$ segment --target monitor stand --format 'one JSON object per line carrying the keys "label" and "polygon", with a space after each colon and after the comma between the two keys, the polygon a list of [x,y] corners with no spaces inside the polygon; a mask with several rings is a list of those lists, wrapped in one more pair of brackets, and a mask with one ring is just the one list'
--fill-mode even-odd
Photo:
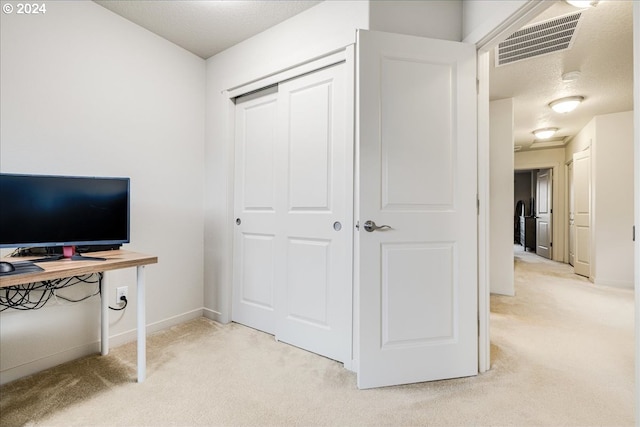
{"label": "monitor stand", "polygon": [[105,261],[107,258],[98,257],[84,256],[81,254],[75,252],[75,246],[63,246],[63,254],[53,255],[38,259],[32,260],[30,261],[39,263],[42,262],[56,261],[64,259],[68,259],[74,261]]}
{"label": "monitor stand", "polygon": [[75,246],[63,246],[63,257],[70,259],[74,261],[105,261],[107,258],[96,257],[84,256],[80,253],[76,253]]}

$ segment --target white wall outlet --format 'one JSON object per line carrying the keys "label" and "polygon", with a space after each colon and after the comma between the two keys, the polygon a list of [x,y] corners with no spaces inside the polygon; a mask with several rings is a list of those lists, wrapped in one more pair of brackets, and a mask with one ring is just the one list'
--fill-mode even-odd
{"label": "white wall outlet", "polygon": [[121,297],[123,296],[128,299],[128,286],[123,286],[121,287],[117,287],[116,290],[116,304],[120,304],[125,302],[121,301]]}

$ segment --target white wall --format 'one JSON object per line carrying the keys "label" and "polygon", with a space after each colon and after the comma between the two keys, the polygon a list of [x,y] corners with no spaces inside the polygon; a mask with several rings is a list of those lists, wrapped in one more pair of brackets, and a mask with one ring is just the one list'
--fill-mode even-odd
{"label": "white wall", "polygon": [[595,116],[566,146],[565,157],[567,162],[571,160],[574,153],[579,152],[591,147],[591,225],[591,280],[596,284],[629,288],[633,287],[634,268],[632,239],[634,191],[633,140],[633,111]]}
{"label": "white wall", "polygon": [[404,0],[375,0],[370,3],[370,30],[379,31],[456,41],[462,41],[462,14],[463,2],[459,0],[434,0],[426,1]]}
{"label": "white wall", "polygon": [[[202,314],[203,274],[203,219],[202,200],[204,176],[203,152],[204,148],[205,61],[116,15],[93,2],[59,1],[48,2],[45,16],[1,15],[1,99],[0,170],[4,172],[118,176],[131,176],[131,242],[125,249],[158,255],[160,264],[147,267],[147,321],[152,331]],[[81,304],[51,304],[40,310],[27,312],[8,310],[0,314],[0,369],[2,382],[99,350],[99,300],[94,297]],[[110,313],[112,347],[135,338],[135,308]],[[135,307],[135,270],[110,273],[109,301],[115,301],[115,286],[129,285],[130,307]]]}
{"label": "white wall", "polygon": [[514,189],[513,114],[513,99],[505,99],[496,101],[490,102],[490,292],[498,294],[513,296],[515,294],[514,283],[513,256],[514,220]]}
{"label": "white wall", "polygon": [[564,148],[554,148],[556,149],[535,150],[523,152],[516,152],[514,156],[514,170],[544,169],[553,168],[552,205],[553,210],[552,237],[553,246],[552,255],[553,260],[561,262],[565,262],[565,187],[565,168],[564,164],[565,152]]}
{"label": "white wall", "polygon": [[633,288],[634,274],[633,254],[634,248],[632,237],[634,203],[633,156],[633,111],[595,116],[595,138],[592,152],[594,169],[593,178],[594,214],[592,251],[594,255],[595,268],[593,280],[595,284],[629,288]]}
{"label": "white wall", "polygon": [[591,147],[593,140],[595,137],[595,120],[592,119],[581,129],[579,133],[574,136],[565,146],[565,163],[571,162],[573,158],[573,154],[583,151]]}
{"label": "white wall", "polygon": [[476,43],[485,38],[517,12],[531,2],[527,0],[467,0],[462,2],[463,6],[462,34],[464,42]]}

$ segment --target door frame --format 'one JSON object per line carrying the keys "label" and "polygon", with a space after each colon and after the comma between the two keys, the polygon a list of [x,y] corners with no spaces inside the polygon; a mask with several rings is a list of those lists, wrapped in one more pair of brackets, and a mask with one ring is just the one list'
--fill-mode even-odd
{"label": "door frame", "polygon": [[[548,169],[552,169],[552,209],[556,210],[552,213],[552,243],[562,241],[563,245],[562,251],[559,252],[557,243],[552,252],[552,261],[566,262],[567,244],[565,237],[566,233],[566,228],[563,223],[558,223],[558,219],[562,218],[562,222],[566,217],[566,191],[563,196],[560,190],[565,191],[566,183],[566,165],[556,162],[533,162],[514,166],[514,173],[518,171],[528,171]],[[564,181],[561,188],[560,181]]]}
{"label": "door frame", "polygon": [[490,351],[490,253],[490,167],[489,163],[490,155],[489,101],[490,57],[491,50],[532,19],[551,6],[551,2],[528,0],[517,10],[503,21],[498,23],[485,34],[473,40],[468,38],[462,41],[475,44],[477,49],[477,64],[478,94],[477,98],[478,126],[477,130],[478,160],[478,314],[479,336],[479,373],[483,373],[490,369],[491,364]]}

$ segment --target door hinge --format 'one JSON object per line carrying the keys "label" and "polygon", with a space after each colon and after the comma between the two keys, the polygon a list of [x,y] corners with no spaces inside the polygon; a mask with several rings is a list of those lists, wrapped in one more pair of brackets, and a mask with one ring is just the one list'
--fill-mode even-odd
{"label": "door hinge", "polygon": [[477,94],[479,94],[480,84],[480,83],[479,79],[476,79],[476,86]]}
{"label": "door hinge", "polygon": [[635,231],[635,224],[632,228],[632,241],[636,242],[635,241],[635,234],[636,236]]}
{"label": "door hinge", "polygon": [[478,195],[476,200],[477,210],[477,215],[479,215],[480,211],[480,201]]}

